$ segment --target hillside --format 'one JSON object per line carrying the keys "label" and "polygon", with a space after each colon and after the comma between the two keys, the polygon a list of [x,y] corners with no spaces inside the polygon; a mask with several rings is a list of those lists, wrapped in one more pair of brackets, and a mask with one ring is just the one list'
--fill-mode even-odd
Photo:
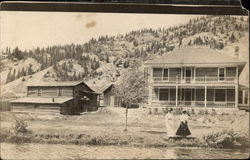
{"label": "hillside", "polygon": [[[81,44],[71,44],[60,46],[50,46],[43,48],[38,47],[32,50],[21,51],[17,46],[14,50],[8,47],[1,53],[1,80],[2,92],[7,89],[13,89],[17,92],[22,91],[9,86],[14,86],[18,84],[23,85],[31,80],[26,78],[31,76],[34,77],[39,76],[35,80],[49,81],[83,80],[98,91],[100,91],[104,88],[103,84],[108,84],[119,81],[123,74],[130,66],[132,60],[135,59],[140,62],[150,59],[159,55],[165,54],[177,47],[182,46],[205,45],[227,54],[233,56],[235,46],[240,46],[240,58],[248,59],[248,19],[242,17],[228,16],[203,16],[191,20],[186,24],[164,28],[155,29],[147,28],[130,32],[124,35],[110,36],[101,36],[96,39],[92,38],[87,43]],[[249,68],[247,64],[239,81],[243,83],[248,83],[249,79]],[[23,81],[23,77],[28,80]]]}

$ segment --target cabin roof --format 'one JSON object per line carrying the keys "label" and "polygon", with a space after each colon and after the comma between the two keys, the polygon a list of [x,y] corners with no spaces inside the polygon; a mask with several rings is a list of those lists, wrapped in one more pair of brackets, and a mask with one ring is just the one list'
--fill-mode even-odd
{"label": "cabin roof", "polygon": [[114,84],[110,84],[110,85],[106,87],[103,91],[104,94],[114,87],[115,87]]}
{"label": "cabin roof", "polygon": [[92,94],[100,95],[101,93],[96,92],[92,91],[80,91],[80,92]]}
{"label": "cabin roof", "polygon": [[[39,97],[22,97],[24,98],[15,99],[17,100],[12,100],[11,103],[23,103],[38,104],[62,104],[68,101],[73,99],[73,97],[59,97],[55,98]],[[54,98],[54,103],[53,101]]]}
{"label": "cabin roof", "polygon": [[208,48],[180,48],[182,49],[177,49],[169,53],[162,56],[156,58],[152,60],[149,60],[145,62],[145,65],[164,64],[230,64],[235,63],[239,65],[245,65],[246,62],[240,60],[234,57],[229,56],[222,53],[220,53],[214,49]]}
{"label": "cabin roof", "polygon": [[28,86],[32,86],[34,87],[38,86],[43,87],[41,86],[45,87],[48,86],[52,87],[56,87],[63,86],[61,87],[66,86],[76,86],[82,83],[84,83],[86,85],[83,81],[57,81],[53,82],[43,82],[35,83],[27,85]]}

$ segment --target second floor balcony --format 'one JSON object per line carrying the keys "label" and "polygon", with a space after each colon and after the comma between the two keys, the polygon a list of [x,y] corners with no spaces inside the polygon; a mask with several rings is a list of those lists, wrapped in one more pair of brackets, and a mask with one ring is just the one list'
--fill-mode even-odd
{"label": "second floor balcony", "polygon": [[237,78],[235,77],[223,77],[207,76],[189,77],[181,77],[177,76],[175,77],[152,77],[151,82],[154,83],[237,83]]}
{"label": "second floor balcony", "polygon": [[238,79],[238,68],[234,67],[226,67],[222,68],[214,67],[209,67],[205,68],[205,67],[201,68],[195,67],[183,67],[179,68],[153,68],[149,74],[148,79],[149,77],[149,83],[183,83],[181,84],[190,83],[229,83],[234,84],[232,83],[237,83]]}

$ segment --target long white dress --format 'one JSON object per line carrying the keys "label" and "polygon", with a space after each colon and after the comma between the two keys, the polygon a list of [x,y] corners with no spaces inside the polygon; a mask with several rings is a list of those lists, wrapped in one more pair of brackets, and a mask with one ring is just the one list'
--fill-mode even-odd
{"label": "long white dress", "polygon": [[175,135],[176,130],[175,130],[174,115],[171,113],[167,113],[165,117],[166,122],[167,136],[168,137],[174,137]]}

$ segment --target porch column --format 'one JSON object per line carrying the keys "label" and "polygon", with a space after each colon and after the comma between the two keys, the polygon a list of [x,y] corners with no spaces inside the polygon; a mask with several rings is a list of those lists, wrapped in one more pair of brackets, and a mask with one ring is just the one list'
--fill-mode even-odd
{"label": "porch column", "polygon": [[207,86],[205,86],[205,109],[207,106]]}
{"label": "porch column", "polygon": [[176,108],[178,105],[178,86],[176,86]]}
{"label": "porch column", "polygon": [[[245,104],[245,90],[242,90],[242,102],[240,103]],[[239,103],[239,102],[238,101],[238,103]]]}
{"label": "porch column", "polygon": [[151,108],[152,106],[151,107],[152,98],[152,88],[153,87],[149,86],[149,99],[148,103],[150,106]]}
{"label": "porch column", "polygon": [[180,82],[182,82],[183,76],[183,66],[181,69],[181,78]]}
{"label": "porch column", "polygon": [[196,80],[196,67],[194,67],[194,83]]}
{"label": "porch column", "polygon": [[238,89],[238,85],[236,85],[235,88],[235,108],[239,107],[238,106],[238,91],[239,93]]}

